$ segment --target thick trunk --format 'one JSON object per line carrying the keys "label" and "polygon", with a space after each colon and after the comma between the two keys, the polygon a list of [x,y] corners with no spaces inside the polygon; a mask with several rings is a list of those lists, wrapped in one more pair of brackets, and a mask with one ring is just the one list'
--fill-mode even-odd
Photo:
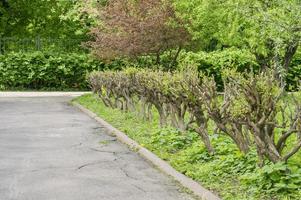
{"label": "thick trunk", "polygon": [[171,67],[175,66],[177,59],[182,49],[182,47],[180,46],[177,51],[174,57],[173,58],[172,62],[170,63],[170,67]]}
{"label": "thick trunk", "polygon": [[156,65],[160,65],[160,61],[161,63],[160,58],[160,52],[159,50],[156,54]]}
{"label": "thick trunk", "polygon": [[142,97],[141,102],[140,111],[140,115],[145,121],[147,118],[147,103],[146,102]]}
{"label": "thick trunk", "polygon": [[211,155],[214,154],[214,149],[211,144],[209,136],[207,130],[206,126],[201,126],[197,128],[196,131],[200,136],[201,137],[204,144],[205,144],[206,148]]}
{"label": "thick trunk", "polygon": [[292,43],[290,44],[289,44],[287,48],[286,49],[286,50],[283,62],[283,66],[286,71],[290,70],[289,69],[289,66],[298,48],[298,43]]}
{"label": "thick trunk", "polygon": [[187,125],[185,121],[185,115],[187,110],[187,106],[185,104],[179,103],[177,102],[181,102],[180,100],[170,104],[168,108],[169,108],[169,114],[171,117],[171,122],[173,127],[180,129],[178,130],[185,131],[187,129]]}
{"label": "thick trunk", "polygon": [[177,124],[176,116],[174,112],[172,111],[171,110],[170,116],[171,122],[171,126],[176,127],[176,129],[178,125]]}
{"label": "thick trunk", "polygon": [[247,138],[245,138],[243,133],[239,131],[238,130],[235,124],[231,128],[227,128],[227,126],[221,123],[216,123],[217,127],[232,139],[235,143],[240,151],[245,154],[249,152],[249,147]]}
{"label": "thick trunk", "polygon": [[186,129],[186,125],[184,119],[185,118],[179,117],[178,116],[177,123],[177,128],[182,131],[185,131]]}
{"label": "thick trunk", "polygon": [[254,137],[257,148],[257,150],[259,158],[264,158],[265,155],[271,162],[276,163],[281,161],[282,159],[280,154],[277,150],[276,146],[273,144],[273,140],[268,136],[264,130],[264,127],[255,127],[253,124],[252,128],[253,128]]}
{"label": "thick trunk", "polygon": [[128,96],[125,96],[125,100],[128,112],[129,111],[135,111],[135,106],[132,99]]}
{"label": "thick trunk", "polygon": [[113,108],[112,102],[111,101],[108,97],[104,96],[99,93],[98,94],[98,95],[105,105],[106,107],[110,107]]}
{"label": "thick trunk", "polygon": [[152,104],[149,103],[147,106],[147,118],[148,120],[152,120],[153,116],[152,109],[153,108]]}
{"label": "thick trunk", "polygon": [[164,110],[163,105],[156,104],[154,105],[158,112],[159,113],[160,127],[164,127],[166,125],[167,121],[167,120]]}
{"label": "thick trunk", "polygon": [[139,100],[141,101],[140,110],[140,116],[145,120],[151,120],[152,116],[151,118],[152,114],[152,104],[148,103],[146,98],[144,97],[143,97]]}
{"label": "thick trunk", "polygon": [[248,153],[250,149],[249,144],[249,138],[245,136],[249,133],[244,133],[243,131],[243,127],[241,125],[237,125],[233,123],[232,127],[233,137],[236,143],[239,148],[244,154]]}

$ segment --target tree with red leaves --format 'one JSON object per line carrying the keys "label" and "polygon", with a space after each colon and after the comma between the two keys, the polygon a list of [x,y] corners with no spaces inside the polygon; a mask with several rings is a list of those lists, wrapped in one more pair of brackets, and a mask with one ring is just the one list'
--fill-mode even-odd
{"label": "tree with red leaves", "polygon": [[176,49],[171,65],[175,62],[182,48],[187,45],[190,38],[188,31],[184,27],[181,21],[176,15],[172,3],[168,0],[108,0],[105,5],[98,3],[95,9],[90,8],[90,12],[96,14],[99,21],[98,25],[92,28],[90,32],[94,39],[86,44],[91,50],[93,54],[102,59],[106,60],[110,60],[121,57],[136,58],[140,56],[151,55],[156,55],[158,65],[160,62],[160,56],[165,50]]}

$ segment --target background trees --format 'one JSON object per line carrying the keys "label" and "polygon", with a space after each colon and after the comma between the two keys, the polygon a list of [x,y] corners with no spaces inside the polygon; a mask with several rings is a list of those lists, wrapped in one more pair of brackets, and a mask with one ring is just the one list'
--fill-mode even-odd
{"label": "background trees", "polygon": [[297,51],[300,41],[300,29],[301,3],[297,0],[288,1],[282,0],[264,1],[258,0],[254,1],[240,0],[228,0],[224,1],[210,0],[175,0],[174,4],[178,14],[189,23],[186,24],[192,34],[194,39],[199,42],[199,49],[207,51],[219,50],[231,47],[236,47],[246,49],[253,53],[256,56],[258,64],[263,68],[274,66],[278,68],[282,67],[287,71],[293,57]]}
{"label": "background trees", "polygon": [[0,21],[1,24],[0,29],[0,37],[28,37],[40,35],[42,37],[66,37],[73,38],[78,37],[85,34],[85,32],[80,33],[81,25],[75,20],[66,18],[66,15],[73,9],[75,5],[75,1],[54,1],[40,0],[42,1],[29,0],[23,1],[25,0],[2,0],[0,3],[1,6],[0,9],[1,16]]}
{"label": "background trees", "polygon": [[[25,51],[33,46],[54,46],[57,52],[66,45],[78,48],[82,41],[86,40],[88,37],[86,34],[88,30],[86,25],[89,21],[88,17],[75,11],[78,7],[76,1],[53,1],[43,0],[39,1],[33,0],[2,0],[0,3],[0,53],[4,53],[4,50],[17,51]],[[40,50],[40,48],[35,48],[36,50]]]}
{"label": "background trees", "polygon": [[[274,68],[277,75],[284,85],[286,81],[295,82],[286,88],[295,88],[300,77],[296,71],[296,64],[295,60],[297,54],[301,36],[300,27],[301,6],[298,0],[287,1],[283,0],[264,1],[260,0],[253,1],[241,0],[162,0],[150,1],[146,0],[134,1],[116,1],[112,0],[96,2],[86,0],[88,6],[85,11],[96,16],[97,25],[90,29],[93,40],[87,43],[93,53],[101,59],[111,60],[122,57],[139,60],[142,56],[150,56],[151,64],[160,64],[172,70],[185,59],[186,55],[191,58],[191,51],[207,58],[214,54],[229,55],[242,54],[253,54],[257,69],[262,70]],[[216,71],[216,67],[202,66],[198,63],[192,63],[207,73],[214,74],[216,79],[221,75]],[[237,61],[237,57],[229,58],[225,67],[234,66]],[[241,71],[253,68],[253,64],[241,64],[245,66]],[[221,55],[214,59],[218,63],[225,63]],[[182,60],[177,59],[179,54]],[[211,73],[213,67],[215,72]]]}

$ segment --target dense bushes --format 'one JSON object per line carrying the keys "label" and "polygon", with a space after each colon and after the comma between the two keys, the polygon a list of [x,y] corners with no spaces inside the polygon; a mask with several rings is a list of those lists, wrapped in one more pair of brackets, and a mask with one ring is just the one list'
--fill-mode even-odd
{"label": "dense bushes", "polygon": [[[210,76],[214,76],[216,82],[219,89],[223,87],[222,74],[223,69],[235,69],[240,72],[251,71],[257,71],[260,67],[256,60],[256,58],[253,54],[246,50],[243,50],[231,48],[222,51],[204,52],[203,51],[195,53],[193,52],[181,52],[178,63],[180,69],[188,65],[193,65],[197,67],[200,72]],[[290,65],[286,80],[287,85],[286,89],[292,91],[297,89],[301,79],[301,54],[299,51],[294,57]]]}
{"label": "dense bushes", "polygon": [[243,50],[234,49],[230,48],[232,49],[228,49],[221,51],[217,51],[206,53],[208,52],[196,52],[198,53],[188,52],[182,53],[179,59],[179,67],[184,68],[188,65],[192,65],[198,68],[199,72],[203,73],[210,76],[214,76],[215,80],[219,89],[223,87],[222,74],[223,69],[236,69],[241,72],[254,70],[256,71],[259,67],[257,63],[256,64],[256,59],[254,55],[247,51]]}
{"label": "dense bushes", "polygon": [[[0,55],[0,90],[16,89],[87,89],[86,77],[86,72],[90,72],[94,70],[111,69],[119,70],[127,66],[136,66],[140,68],[147,68],[155,63],[154,58],[150,56],[140,57],[134,61],[123,59],[115,60],[109,63],[104,63],[91,58],[85,54],[69,53],[37,52],[29,53],[12,53],[4,55]],[[202,52],[196,53],[188,52],[184,52],[180,55],[177,66],[169,66],[170,59],[167,54],[160,58],[166,63],[162,67],[165,71],[185,68],[185,66],[190,65],[196,66],[199,72],[214,77],[216,83],[219,91],[223,88],[222,73],[223,69],[236,69],[241,72],[246,71],[257,71],[258,67],[255,60],[254,56],[246,51],[233,49],[227,49],[227,50],[208,53]],[[299,53],[292,62],[287,78],[287,82],[291,90],[296,90],[301,77],[300,64],[301,63]]]}
{"label": "dense bushes", "polygon": [[13,53],[0,56],[0,90],[20,88],[25,89],[87,89],[86,74],[92,71],[101,69],[105,67],[103,63],[93,60],[84,54],[68,53],[61,54],[36,52],[29,53]]}
{"label": "dense bushes", "polygon": [[275,163],[284,161],[285,162],[301,148],[301,100],[293,95],[286,96],[285,91],[271,72],[261,73],[257,75],[250,73],[241,74],[232,70],[225,71],[223,80],[225,89],[222,97],[218,92],[216,82],[211,77],[201,76],[195,69],[187,69],[175,72],[165,72],[153,70],[139,70],[131,68],[124,71],[116,72],[109,71],[91,73],[89,80],[93,89],[103,101],[105,105],[114,108],[119,108],[123,110],[138,110],[143,117],[147,119],[152,118],[152,106],[159,112],[160,126],[172,125],[180,130],[193,130],[199,134],[209,153],[214,154],[214,148],[211,143],[208,127],[212,121],[215,125],[215,132],[225,135],[231,138],[241,152],[248,153],[252,147],[256,148],[260,164],[263,165],[266,158]]}

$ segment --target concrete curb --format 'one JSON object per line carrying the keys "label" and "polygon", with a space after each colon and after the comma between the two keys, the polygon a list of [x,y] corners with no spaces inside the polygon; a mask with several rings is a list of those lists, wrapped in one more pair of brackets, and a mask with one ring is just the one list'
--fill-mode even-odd
{"label": "concrete curb", "polygon": [[177,171],[166,162],[161,159],[157,156],[145,148],[141,146],[136,142],[130,138],[125,134],[117,129],[99,117],[97,115],[76,102],[73,102],[73,105],[92,118],[99,122],[103,127],[109,131],[109,133],[115,135],[118,140],[123,143],[127,145],[132,149],[135,149],[138,153],[140,155],[157,167],[162,171],[172,177],[177,181],[184,187],[188,189],[193,192],[193,194],[199,197],[204,200],[222,200],[210,191],[201,186],[200,184],[188,177]]}
{"label": "concrete curb", "polygon": [[10,98],[21,97],[75,97],[80,96],[82,95],[92,93],[90,92],[0,92],[0,97],[6,97]]}

